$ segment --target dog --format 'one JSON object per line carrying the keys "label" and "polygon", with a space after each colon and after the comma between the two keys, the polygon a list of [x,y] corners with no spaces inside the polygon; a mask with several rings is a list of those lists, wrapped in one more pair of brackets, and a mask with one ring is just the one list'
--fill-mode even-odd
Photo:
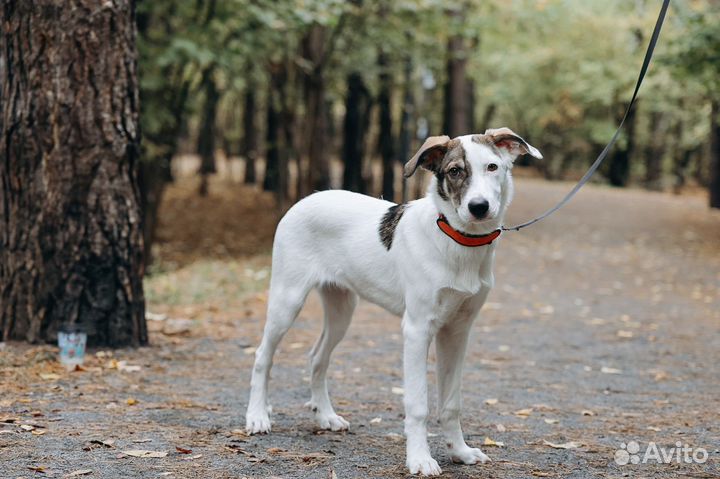
{"label": "dog", "polygon": [[359,296],[402,318],[406,464],[411,474],[437,475],[443,472],[431,455],[427,439],[427,359],[431,340],[436,339],[440,426],[452,461],[467,464],[485,463],[489,459],[480,449],[467,446],[461,428],[461,374],[471,326],[494,284],[493,269],[496,245],[506,211],[513,194],[512,167],[516,158],[524,153],[542,159],[540,152],[507,127],[452,139],[447,136],[429,137],[404,167],[404,177],[410,177],[420,166],[434,173],[425,197],[402,205],[347,191],[333,190],[314,193],[295,204],[279,222],[273,246],[272,266],[267,315],[263,338],[256,352],[245,427],[248,434],[269,433],[271,425],[266,391],[274,353],[283,335],[288,331],[313,287],[319,292],[324,309],[324,330],[311,351],[311,398],[309,405],[320,428],[336,431],[348,429],[349,423],[334,411],[327,389],[326,375],[331,353],[345,335]]}

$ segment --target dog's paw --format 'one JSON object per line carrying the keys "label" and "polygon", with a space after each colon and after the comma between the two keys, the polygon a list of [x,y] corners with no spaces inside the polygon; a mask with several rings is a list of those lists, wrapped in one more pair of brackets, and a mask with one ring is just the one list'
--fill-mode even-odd
{"label": "dog's paw", "polygon": [[406,464],[411,474],[420,474],[426,476],[435,476],[440,475],[442,471],[436,460],[432,458],[428,453],[423,455],[418,455],[414,457],[408,457]]}
{"label": "dog's paw", "polygon": [[471,448],[466,446],[465,448],[458,451],[451,451],[450,455],[453,462],[457,463],[470,464],[475,464],[479,462],[484,464],[491,459],[486,455],[478,448]]}
{"label": "dog's paw", "polygon": [[271,425],[269,417],[266,411],[259,413],[254,413],[252,414],[248,413],[246,417],[246,432],[251,435],[265,433],[269,433],[271,429]]}
{"label": "dog's paw", "polygon": [[322,429],[334,431],[341,431],[349,429],[349,422],[342,417],[334,413],[328,414],[324,414],[316,413],[316,419],[319,426]]}

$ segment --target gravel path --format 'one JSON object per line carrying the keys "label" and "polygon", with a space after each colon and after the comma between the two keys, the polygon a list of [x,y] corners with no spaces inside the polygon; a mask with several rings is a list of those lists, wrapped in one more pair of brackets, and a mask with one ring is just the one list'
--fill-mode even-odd
{"label": "gravel path", "polygon": [[[591,477],[720,477],[720,357],[720,213],[707,211],[704,199],[589,186],[563,211],[524,232],[505,234],[497,251],[496,286],[475,325],[464,377],[464,430],[471,446],[500,441],[504,446],[483,446],[493,463],[468,466],[450,464],[434,420],[430,423],[431,447],[447,477],[517,478],[536,477],[580,478]],[[189,332],[167,330],[168,320],[152,326],[172,334],[153,333],[153,347],[92,357],[83,372],[59,372],[51,348],[8,344],[0,353],[0,477],[61,477],[74,471],[91,470],[86,477],[123,478],[173,477],[226,478],[247,477],[380,478],[405,477],[402,420],[400,320],[372,305],[361,304],[345,341],[337,348],[330,372],[330,387],[337,411],[352,423],[349,433],[320,433],[302,404],[309,399],[306,354],[320,330],[320,306],[313,296],[279,349],[270,385],[274,427],[272,435],[246,438],[241,432],[253,351],[263,326],[265,296],[263,292],[220,304],[153,305],[153,310],[191,319]],[[632,440],[640,445],[640,460],[651,442],[668,450],[678,442],[708,451],[706,463],[656,463],[617,465],[613,454]],[[526,219],[561,196],[570,185],[520,179],[510,222]],[[131,457],[122,451],[139,450],[167,452],[166,457]],[[433,377],[431,395],[433,408],[435,393]]]}

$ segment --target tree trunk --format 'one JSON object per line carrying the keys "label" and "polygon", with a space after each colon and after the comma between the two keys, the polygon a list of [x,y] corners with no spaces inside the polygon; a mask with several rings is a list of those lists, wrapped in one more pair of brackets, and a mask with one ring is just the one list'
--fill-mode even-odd
{"label": "tree trunk", "polygon": [[380,72],[379,77],[379,92],[378,96],[379,116],[379,132],[378,147],[382,160],[383,169],[382,186],[382,197],[387,200],[394,201],[394,172],[395,168],[394,143],[392,132],[392,121],[391,100],[392,78],[389,71],[389,60],[386,53],[381,51],[378,57],[378,64]]}
{"label": "tree trunk", "polygon": [[347,83],[346,112],[343,127],[343,158],[344,162],[343,189],[363,193],[367,193],[367,186],[363,177],[363,162],[365,150],[365,140],[366,136],[370,103],[370,94],[364,83],[362,76],[358,71],[348,74]]}
{"label": "tree trunk", "polygon": [[202,85],[205,95],[204,104],[201,119],[197,148],[201,162],[199,172],[201,179],[199,190],[200,196],[207,196],[208,192],[208,175],[216,173],[215,150],[216,129],[215,123],[217,108],[220,96],[213,77],[214,68],[210,67],[203,73]]}
{"label": "tree trunk", "polygon": [[715,99],[712,101],[711,114],[711,130],[710,153],[710,179],[709,186],[710,208],[720,208],[720,100]]}
{"label": "tree trunk", "polygon": [[647,147],[645,152],[646,156],[645,164],[646,168],[645,183],[646,188],[658,191],[662,190],[662,165],[665,148],[664,120],[663,113],[658,111],[653,111],[650,115],[649,137]]}
{"label": "tree trunk", "polygon": [[243,137],[242,150],[241,154],[245,160],[245,168],[244,183],[249,184],[254,184],[257,180],[256,168],[257,152],[257,132],[255,127],[256,105],[255,83],[249,82],[245,93],[243,119],[244,130]]}
{"label": "tree trunk", "polygon": [[447,77],[445,85],[443,120],[444,133],[452,137],[471,133],[469,83],[466,75],[467,55],[464,38],[456,34],[449,39],[447,51],[448,57],[446,65]]}
{"label": "tree trunk", "polygon": [[[610,159],[608,178],[611,185],[619,187],[624,187],[628,185],[630,178],[630,163],[632,155],[635,153],[635,136],[637,112],[640,102],[636,102],[635,106],[630,112],[625,123],[625,134],[626,142],[624,148],[616,146],[616,150]],[[624,113],[626,105],[621,104],[619,107],[619,112]]]}
{"label": "tree trunk", "polygon": [[263,187],[264,191],[276,191],[279,184],[279,164],[280,148],[279,144],[280,138],[280,127],[279,110],[277,98],[272,84],[268,91],[267,101],[266,132],[266,163]]}
{"label": "tree trunk", "polygon": [[308,147],[308,169],[305,190],[298,193],[300,198],[308,192],[328,189],[330,185],[329,162],[326,135],[327,124],[325,110],[325,96],[326,84],[324,74],[324,45],[326,34],[325,27],[315,24],[303,41],[305,59],[309,59],[313,66],[310,72],[306,74],[306,85],[305,89],[307,102],[306,111],[306,121],[308,129],[307,136],[309,142]]}
{"label": "tree trunk", "polygon": [[90,344],[107,346],[141,345],[147,343],[142,282],[144,269],[139,186],[137,182],[139,151],[134,9],[132,0],[118,0],[101,4],[90,0],[76,0],[72,2],[5,0],[1,19],[5,37],[2,62],[6,66],[2,80],[2,130],[0,177],[0,317],[2,340],[54,341],[61,323],[84,324],[88,330]]}
{"label": "tree trunk", "polygon": [[[413,69],[412,56],[408,55],[405,59],[403,84],[404,83],[403,104],[400,122],[398,159],[400,164],[404,164],[411,157],[412,139],[412,121],[415,111],[415,99],[413,93],[412,73]],[[405,203],[409,200],[408,181],[404,176],[402,179],[402,195],[401,202]]]}

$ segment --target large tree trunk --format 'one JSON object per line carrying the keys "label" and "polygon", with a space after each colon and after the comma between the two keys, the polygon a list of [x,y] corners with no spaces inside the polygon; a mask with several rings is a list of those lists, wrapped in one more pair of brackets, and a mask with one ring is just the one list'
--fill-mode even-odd
{"label": "large tree trunk", "polygon": [[1,61],[6,65],[2,82],[2,130],[0,179],[0,321],[3,340],[53,341],[62,322],[87,325],[91,344],[117,346],[146,344],[147,340],[142,283],[143,269],[143,247],[139,190],[137,186],[139,151],[134,8],[131,0],[118,0],[101,4],[94,0],[54,1],[5,0],[1,17],[5,38]]}
{"label": "large tree trunk", "polygon": [[243,118],[243,124],[244,128],[241,154],[245,161],[245,166],[244,183],[249,184],[254,184],[257,180],[256,166],[257,154],[257,131],[255,127],[256,105],[256,99],[255,84],[249,81],[245,94]]}
{"label": "large tree trunk", "polygon": [[202,85],[202,89],[204,90],[205,96],[198,138],[197,151],[201,161],[199,171],[201,178],[199,193],[202,196],[207,196],[208,192],[208,175],[216,173],[215,150],[216,129],[215,124],[218,103],[220,98],[220,94],[213,78],[214,67],[210,67],[203,72]]}
{"label": "large tree trunk", "polygon": [[710,180],[709,184],[710,208],[720,208],[720,100],[716,99],[712,101],[711,116],[711,130],[710,153]]}
{"label": "large tree trunk", "polygon": [[346,110],[343,127],[343,158],[344,164],[343,189],[363,193],[367,193],[367,186],[363,177],[363,163],[365,148],[365,141],[367,130],[369,111],[371,101],[369,92],[364,83],[362,76],[359,72],[354,72],[348,75],[347,81],[348,85],[346,101]]}
{"label": "large tree trunk", "polygon": [[379,92],[378,96],[379,116],[379,132],[378,147],[382,160],[383,169],[382,186],[382,197],[389,201],[394,201],[394,175],[395,171],[394,141],[392,133],[392,118],[391,101],[392,79],[389,70],[389,61],[385,52],[381,51],[378,57],[378,64],[380,72],[379,77]]}

